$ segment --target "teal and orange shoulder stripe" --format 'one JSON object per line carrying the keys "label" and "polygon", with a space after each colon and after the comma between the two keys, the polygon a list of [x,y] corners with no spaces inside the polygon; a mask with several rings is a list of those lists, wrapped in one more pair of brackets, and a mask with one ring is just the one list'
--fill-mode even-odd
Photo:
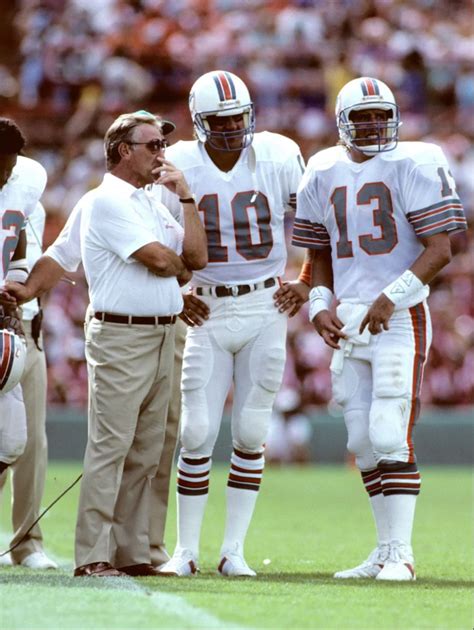
{"label": "teal and orange shoulder stripe", "polygon": [[413,227],[417,236],[428,236],[436,234],[443,231],[455,232],[467,229],[467,224],[462,204],[458,198],[449,198],[421,209],[408,213],[407,218]]}
{"label": "teal and orange shoulder stripe", "polygon": [[330,245],[330,237],[325,226],[322,224],[312,222],[306,219],[296,217],[294,223],[292,240],[292,244],[296,246],[314,248],[319,249],[324,248]]}

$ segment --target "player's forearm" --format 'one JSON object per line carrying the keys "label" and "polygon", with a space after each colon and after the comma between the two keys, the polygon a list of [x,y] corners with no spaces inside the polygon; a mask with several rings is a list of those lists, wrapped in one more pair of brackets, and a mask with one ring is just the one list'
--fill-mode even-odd
{"label": "player's forearm", "polygon": [[442,268],[450,262],[452,256],[449,235],[446,231],[423,240],[425,249],[410,267],[413,274],[424,284],[429,284]]}
{"label": "player's forearm", "polygon": [[319,286],[324,286],[333,291],[333,277],[331,253],[331,247],[327,247],[323,249],[316,249],[312,250],[312,270],[311,274],[312,280],[312,286],[316,287]]}
{"label": "player's forearm", "polygon": [[30,297],[32,299],[41,295],[55,286],[59,281],[65,272],[64,268],[52,258],[44,254],[35,264],[31,271],[29,276],[25,284],[25,289]]}
{"label": "player's forearm", "polygon": [[208,260],[207,247],[207,241],[205,231],[202,223],[199,217],[196,205],[193,203],[185,203],[183,206],[184,230],[183,251],[183,258],[188,269],[193,270],[203,269],[207,264]]}

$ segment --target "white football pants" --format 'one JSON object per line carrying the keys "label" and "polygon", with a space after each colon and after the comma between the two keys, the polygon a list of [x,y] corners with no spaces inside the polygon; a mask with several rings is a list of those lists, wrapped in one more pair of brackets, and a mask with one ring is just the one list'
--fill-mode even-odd
{"label": "white football pants", "polygon": [[202,326],[189,328],[183,357],[181,431],[182,455],[194,458],[211,456],[218,434],[227,395],[233,383],[232,436],[234,448],[247,452],[260,452],[266,439],[274,398],[281,385],[285,360],[287,315],[279,312],[273,302],[274,286],[236,297],[230,296],[221,298],[204,296],[200,298],[210,307],[210,317]]}
{"label": "white football pants", "polygon": [[420,393],[425,365],[432,337],[431,320],[426,302],[413,307],[395,312],[389,322],[389,330],[371,337],[368,346],[353,345],[350,356],[344,358],[342,372],[332,374],[333,399],[343,407],[348,434],[348,450],[356,456],[356,462],[360,470],[371,470],[381,461],[414,463],[415,459],[412,433],[420,408]]}
{"label": "white football pants", "polygon": [[26,444],[27,434],[26,416],[21,385],[19,384],[6,393],[0,393],[0,461],[7,464],[12,464],[23,452]]}

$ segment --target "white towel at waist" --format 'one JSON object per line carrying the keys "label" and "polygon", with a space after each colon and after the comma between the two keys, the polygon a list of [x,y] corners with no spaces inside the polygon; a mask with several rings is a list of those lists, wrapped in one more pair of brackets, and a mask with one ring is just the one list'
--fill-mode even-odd
{"label": "white towel at waist", "polygon": [[359,333],[360,324],[367,313],[369,307],[364,304],[342,303],[337,308],[337,316],[344,325],[342,331],[347,337],[347,339],[340,339],[339,344],[340,348],[334,351],[330,366],[330,370],[336,374],[342,373],[344,358],[350,355],[354,345],[359,345],[364,346],[370,343],[371,334],[366,326],[362,334]]}

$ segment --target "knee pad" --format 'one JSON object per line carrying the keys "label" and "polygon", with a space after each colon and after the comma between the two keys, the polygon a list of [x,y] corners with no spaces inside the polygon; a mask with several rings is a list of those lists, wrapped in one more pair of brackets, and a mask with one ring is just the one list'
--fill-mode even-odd
{"label": "knee pad", "polygon": [[369,435],[369,423],[368,418],[369,408],[365,410],[350,410],[345,412],[344,416],[348,435],[347,450],[351,453],[355,455],[356,463],[359,470],[370,470],[376,466],[376,461]]}
{"label": "knee pad", "polygon": [[26,414],[23,402],[21,385],[17,385],[16,387],[5,394],[0,394],[0,459],[4,462],[10,464],[14,463],[23,453],[26,445],[27,437]]}
{"label": "knee pad", "polygon": [[386,458],[392,461],[399,460],[406,460],[408,456],[407,433],[407,428],[411,407],[411,381],[412,377],[409,358],[406,351],[402,348],[398,350],[394,349],[377,357],[373,372],[373,399],[370,415],[370,437],[378,460]]}
{"label": "knee pad", "polygon": [[240,411],[239,415],[235,423],[234,447],[238,449],[244,449],[251,452],[261,449],[266,439],[270,422],[275,394],[256,384],[251,389],[244,406]]}
{"label": "knee pad", "polygon": [[257,345],[253,350],[250,360],[250,368],[251,387],[234,423],[235,430],[234,441],[234,446],[239,449],[247,450],[251,452],[261,449],[267,435],[274,401],[282,380],[285,361],[285,349],[283,344],[277,345],[267,345],[266,352],[258,354]]}
{"label": "knee pad", "polygon": [[407,433],[407,418],[409,410],[409,401],[405,398],[378,398],[373,401],[370,412],[370,428],[369,430],[370,438],[377,460],[386,459],[390,461],[407,461],[408,456]]}
{"label": "knee pad", "polygon": [[183,361],[181,384],[182,402],[180,437],[183,448],[187,451],[194,451],[204,444],[207,438],[209,430],[209,413],[207,401],[206,388],[209,382],[213,366],[213,354],[211,345],[207,336],[202,335],[198,337],[188,336]]}

